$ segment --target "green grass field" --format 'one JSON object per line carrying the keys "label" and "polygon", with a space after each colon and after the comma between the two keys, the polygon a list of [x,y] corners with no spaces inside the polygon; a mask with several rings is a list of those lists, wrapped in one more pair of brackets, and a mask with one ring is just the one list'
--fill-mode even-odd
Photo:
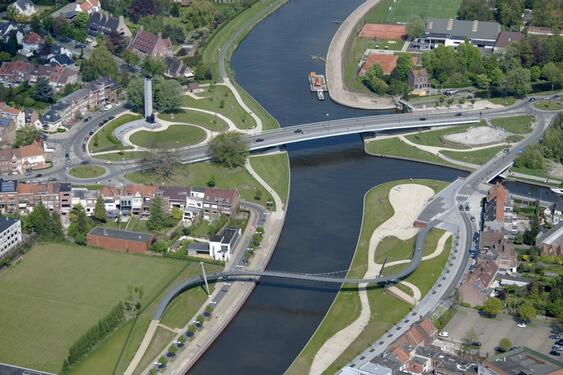
{"label": "green grass field", "polygon": [[[117,139],[112,134],[115,129],[120,126],[128,122],[135,120],[141,119],[143,116],[136,114],[126,114],[115,119],[104,125],[95,135],[90,138],[88,145],[89,150],[93,153],[96,152],[105,151],[116,150],[119,143]],[[94,145],[96,139],[97,141],[97,146]]]}
{"label": "green grass field", "polygon": [[[263,204],[267,201],[272,199],[271,195],[243,168],[229,169],[215,163],[208,162],[185,165],[177,165],[174,169],[171,177],[165,182],[169,185],[187,186],[196,187],[205,187],[211,176],[215,178],[217,188],[238,189],[242,199]],[[129,173],[127,178],[133,182],[151,184],[158,184],[162,183],[161,177],[155,176],[149,171]],[[255,201],[256,189],[261,191],[262,197],[260,201]]]}
{"label": "green grass field", "polygon": [[498,146],[474,151],[463,152],[451,151],[441,151],[441,153],[447,157],[457,160],[469,163],[474,164],[482,165],[495,156],[505,148],[505,146]]}
{"label": "green grass field", "polygon": [[396,260],[405,259],[410,257],[414,248],[415,241],[414,237],[410,239],[405,241],[401,240],[396,237],[393,236],[389,237],[384,237],[378,245],[375,254],[375,262],[382,264],[387,257],[387,262],[391,262]]}
{"label": "green grass field", "polygon": [[373,10],[369,12],[366,18],[366,23],[386,23],[407,22],[411,16],[417,15],[424,19],[429,17],[438,18],[456,18],[456,14],[462,0],[382,0]]}
{"label": "green grass field", "polygon": [[222,131],[226,131],[228,127],[227,123],[222,119],[216,116],[206,113],[194,111],[186,110],[180,110],[175,113],[163,113],[158,116],[160,118],[167,121],[172,121],[180,123],[186,123],[195,125],[199,125],[211,131],[219,132]]}
{"label": "green grass field", "polygon": [[147,148],[152,148],[161,147],[166,149],[173,148],[179,148],[194,145],[200,143],[205,139],[206,135],[205,131],[198,127],[189,125],[170,125],[166,130],[152,132],[150,131],[138,131],[130,136],[130,142],[136,145]]}
{"label": "green grass field", "polygon": [[481,123],[470,124],[464,125],[458,125],[441,129],[421,132],[414,134],[412,134],[405,137],[412,142],[423,145],[438,147],[459,148],[461,149],[466,148],[461,145],[457,145],[454,143],[447,143],[442,140],[443,136],[451,134],[462,133],[472,127],[483,126],[487,126],[485,122],[481,120]]}
{"label": "green grass field", "polygon": [[[447,182],[431,180],[400,180],[386,183],[374,187],[365,195],[364,202],[365,209],[356,250],[347,277],[352,278],[361,278],[364,274],[366,269],[370,238],[374,230],[393,215],[393,209],[388,198],[389,191],[394,186],[404,183],[418,183],[431,187],[436,193],[447,186]],[[299,375],[308,373],[314,356],[326,340],[355,320],[360,315],[361,305],[356,286],[344,285],[336,297],[330,309],[309,341],[287,371],[286,375]],[[368,293],[371,310],[371,316],[370,321],[361,334],[327,370],[326,373],[334,373],[344,364],[364,349],[376,338],[380,336],[388,329],[402,318],[410,309],[409,305],[389,295],[381,287],[372,287]]]}
{"label": "green grass field", "polygon": [[102,176],[106,171],[103,167],[95,165],[80,165],[70,168],[68,172],[72,176],[78,178],[93,178]]}
{"label": "green grass field", "polygon": [[[0,353],[0,362],[8,363],[53,372],[59,371],[71,345],[112,308],[127,297],[129,286],[141,286],[145,292],[141,304],[147,304],[187,266],[186,262],[174,260],[125,254],[64,244],[38,244],[16,266],[0,273]],[[197,266],[192,272],[197,272]]]}
{"label": "green grass field", "polygon": [[554,100],[539,100],[534,103],[534,107],[538,109],[543,110],[554,111],[563,110],[563,102]]}
{"label": "green grass field", "polygon": [[525,116],[519,116],[503,118],[492,118],[491,122],[495,127],[502,128],[511,133],[516,134],[526,134],[532,131],[531,125],[533,116],[523,115]]}
{"label": "green grass field", "polygon": [[284,204],[287,204],[289,188],[289,180],[290,174],[289,161],[287,153],[280,153],[278,154],[250,157],[250,162],[252,167],[264,180],[268,182],[273,189],[277,192]]}
{"label": "green grass field", "polygon": [[431,153],[419,149],[403,142],[398,138],[387,138],[389,139],[376,140],[368,142],[365,148],[367,153],[373,155],[380,155],[384,156],[404,158],[437,164],[441,165],[450,166],[446,161]]}

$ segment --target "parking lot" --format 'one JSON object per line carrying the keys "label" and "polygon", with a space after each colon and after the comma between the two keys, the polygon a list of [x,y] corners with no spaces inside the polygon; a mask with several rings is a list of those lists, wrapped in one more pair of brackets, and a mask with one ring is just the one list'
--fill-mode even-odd
{"label": "parking lot", "polygon": [[458,343],[462,343],[472,329],[481,343],[481,354],[489,353],[489,355],[494,355],[500,340],[505,337],[509,338],[513,346],[526,346],[543,354],[548,355],[555,340],[548,339],[552,328],[548,322],[534,321],[525,328],[518,328],[515,320],[509,315],[500,315],[493,319],[482,318],[476,310],[460,307],[459,306],[456,314],[444,329],[449,333],[449,340]]}

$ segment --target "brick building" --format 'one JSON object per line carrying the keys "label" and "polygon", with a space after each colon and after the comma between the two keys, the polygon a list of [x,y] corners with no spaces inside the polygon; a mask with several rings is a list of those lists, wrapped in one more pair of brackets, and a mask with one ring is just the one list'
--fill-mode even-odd
{"label": "brick building", "polygon": [[143,254],[147,252],[154,240],[154,236],[150,234],[129,231],[119,230],[101,227],[96,227],[87,234],[87,242],[88,246],[102,248],[126,253]]}
{"label": "brick building", "polygon": [[127,50],[135,53],[142,58],[146,56],[163,59],[166,57],[173,55],[172,50],[172,44],[170,38],[163,39],[161,33],[153,34],[144,30],[142,25],[131,40],[127,48]]}
{"label": "brick building", "polygon": [[44,145],[42,141],[34,141],[32,144],[13,149],[1,150],[0,153],[0,172],[8,174],[23,174],[27,171],[29,171],[46,168],[48,167],[47,161],[49,161],[52,155],[44,150]]}

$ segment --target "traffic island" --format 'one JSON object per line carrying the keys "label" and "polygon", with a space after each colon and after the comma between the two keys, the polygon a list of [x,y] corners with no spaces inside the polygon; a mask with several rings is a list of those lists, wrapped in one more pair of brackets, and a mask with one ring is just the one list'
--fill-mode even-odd
{"label": "traffic island", "polygon": [[96,165],[81,165],[74,167],[70,168],[68,172],[72,177],[84,179],[88,179],[100,177],[107,173],[104,167]]}

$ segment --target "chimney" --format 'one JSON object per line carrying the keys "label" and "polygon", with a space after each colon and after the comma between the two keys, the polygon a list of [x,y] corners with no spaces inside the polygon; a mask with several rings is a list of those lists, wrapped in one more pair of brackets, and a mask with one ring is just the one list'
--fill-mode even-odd
{"label": "chimney", "polygon": [[478,26],[479,21],[478,20],[474,20],[472,26],[472,32],[477,32]]}
{"label": "chimney", "polygon": [[449,19],[448,22],[447,27],[447,31],[451,31],[453,27],[453,23],[454,21],[453,19]]}

